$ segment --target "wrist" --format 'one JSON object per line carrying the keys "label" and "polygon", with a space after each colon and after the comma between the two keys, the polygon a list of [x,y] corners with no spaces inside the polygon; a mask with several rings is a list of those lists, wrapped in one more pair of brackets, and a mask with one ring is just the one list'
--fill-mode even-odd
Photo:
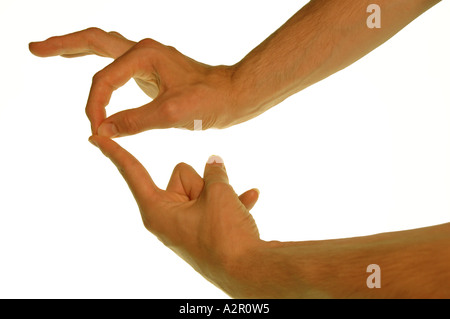
{"label": "wrist", "polygon": [[235,80],[234,75],[236,71],[236,65],[219,65],[208,68],[205,83],[214,89],[208,100],[209,106],[207,114],[214,119],[212,127],[222,129],[243,122],[240,118],[243,109],[242,96],[240,92],[239,84]]}
{"label": "wrist", "polygon": [[256,244],[240,254],[234,256],[226,269],[228,287],[222,287],[229,295],[235,298],[322,298],[330,297],[321,290],[317,289],[313,283],[317,268],[316,261],[311,255],[307,259],[303,254],[302,243],[287,243],[275,241],[268,242],[261,240]]}
{"label": "wrist", "polygon": [[246,121],[259,115],[268,109],[264,100],[266,97],[259,91],[261,84],[258,79],[256,70],[250,71],[250,67],[249,63],[245,58],[231,67],[232,70],[230,80],[232,92],[231,95],[233,103],[232,106],[232,111],[236,116],[237,120],[235,124]]}

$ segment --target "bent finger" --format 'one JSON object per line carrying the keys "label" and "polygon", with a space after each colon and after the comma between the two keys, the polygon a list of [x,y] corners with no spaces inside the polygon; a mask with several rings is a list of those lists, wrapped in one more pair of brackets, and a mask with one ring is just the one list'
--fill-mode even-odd
{"label": "bent finger", "polygon": [[92,132],[95,135],[100,124],[102,123],[106,116],[105,108],[109,102],[113,92],[128,82],[129,80],[137,75],[148,74],[149,81],[154,75],[154,69],[151,63],[146,63],[152,58],[145,56],[143,59],[142,55],[146,53],[133,48],[94,75],[86,107],[86,114],[91,122]]}
{"label": "bent finger", "polygon": [[184,163],[179,163],[175,167],[168,184],[166,190],[171,192],[175,192],[179,194],[188,196],[190,200],[196,199],[200,194],[203,188],[204,184],[203,180],[199,174],[189,165]]}
{"label": "bent finger", "polygon": [[249,210],[250,210],[253,208],[257,201],[259,197],[259,190],[257,189],[253,189],[249,190],[240,195],[239,198],[242,204]]}

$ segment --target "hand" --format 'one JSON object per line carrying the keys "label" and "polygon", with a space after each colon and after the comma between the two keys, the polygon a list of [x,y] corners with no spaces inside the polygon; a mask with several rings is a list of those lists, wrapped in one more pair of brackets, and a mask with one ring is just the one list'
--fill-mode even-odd
{"label": "hand", "polygon": [[94,136],[89,139],[94,145],[98,146],[105,156],[111,159],[125,179],[138,204],[145,227],[205,277],[229,293],[232,289],[228,275],[231,269],[238,268],[240,257],[245,256],[262,242],[259,238],[258,230],[254,220],[249,212],[258,199],[258,191],[251,189],[238,197],[229,183],[223,160],[216,156],[211,157],[205,167],[203,179],[190,165],[181,163],[176,166],[165,191],[160,189],[155,185],[147,171],[135,158],[115,142],[108,138],[98,136]]}
{"label": "hand", "polygon": [[[30,42],[30,51],[37,56],[44,57],[59,55],[65,57],[77,57],[92,54],[116,59],[111,64],[95,74],[86,107],[86,113],[90,121],[93,134],[109,137],[132,135],[149,129],[174,127],[189,129],[194,129],[194,120],[202,120],[202,129],[213,128],[222,128],[247,120],[249,115],[237,110],[233,95],[232,82],[233,68],[225,66],[211,66],[197,62],[185,56],[173,48],[147,38],[137,43],[129,40],[116,32],[108,32],[95,28],[90,28],[85,30],[62,36],[52,37],[42,42]],[[105,110],[113,92],[131,79],[134,78],[143,91],[154,100],[140,107],[119,112],[107,118]]]}

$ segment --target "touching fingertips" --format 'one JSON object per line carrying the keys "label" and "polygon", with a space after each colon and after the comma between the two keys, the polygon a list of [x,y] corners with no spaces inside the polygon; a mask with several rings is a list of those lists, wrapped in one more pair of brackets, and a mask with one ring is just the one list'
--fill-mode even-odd
{"label": "touching fingertips", "polygon": [[94,140],[92,136],[87,140],[90,142],[90,143],[96,147],[99,147],[97,142]]}
{"label": "touching fingertips", "polygon": [[102,123],[98,129],[98,135],[106,137],[111,138],[117,137],[119,134],[117,127],[112,123]]}

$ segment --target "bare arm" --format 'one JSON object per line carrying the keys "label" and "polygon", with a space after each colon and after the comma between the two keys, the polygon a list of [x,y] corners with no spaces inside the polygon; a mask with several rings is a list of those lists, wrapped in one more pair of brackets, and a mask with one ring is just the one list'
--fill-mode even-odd
{"label": "bare arm", "polygon": [[[236,65],[234,74],[235,88],[239,91],[237,101],[240,109],[248,113],[240,115],[252,117],[265,111],[290,96],[348,66],[362,57],[389,39],[408,24],[440,0],[338,0],[312,0],[299,11],[281,27],[252,51],[241,61]],[[381,28],[368,28],[367,19],[371,13],[366,11],[369,4],[378,4],[380,8]]]}
{"label": "bare arm", "polygon": [[[359,237],[329,240],[294,242],[265,241],[260,239],[256,223],[250,213],[259,196],[258,192],[252,189],[238,196],[229,183],[223,159],[214,156],[206,165],[203,178],[188,164],[177,165],[165,191],[157,187],[144,167],[130,154],[113,141],[104,137],[94,136],[90,139],[117,167],[127,182],[139,206],[144,226],[207,279],[232,297],[241,298],[444,298],[450,298],[450,223],[424,228]],[[368,266],[374,264],[380,267],[380,288],[368,288],[366,279],[372,274],[366,272]]]}
{"label": "bare arm", "polygon": [[[241,268],[231,272],[236,281],[235,290],[229,293],[234,297],[253,298],[450,298],[450,223],[411,230],[379,234],[370,236],[341,239],[306,242],[264,242],[259,249],[252,252],[237,263]],[[367,267],[373,264],[379,265],[378,280],[380,288],[368,287],[367,280],[373,271],[367,272]]]}
{"label": "bare arm", "polygon": [[[387,40],[422,13],[434,5],[439,0],[312,0],[273,34],[235,65],[227,66],[209,66],[190,59],[171,47],[166,46],[151,39],[145,39],[137,43],[127,39],[116,32],[107,33],[99,29],[92,28],[63,36],[52,37],[42,42],[30,43],[30,49],[35,55],[43,57],[58,55],[66,57],[75,57],[92,54],[114,58],[113,62],[94,76],[86,108],[86,112],[91,123],[92,133],[110,137],[125,136],[151,129],[175,127],[193,129],[195,120],[202,120],[202,128],[223,128],[243,122],[257,116],[289,96],[348,66]],[[130,79],[134,78],[140,86],[153,100],[143,106],[126,110],[106,117],[105,109],[113,92]],[[374,2],[381,7],[381,29],[369,29],[366,23],[368,16],[367,7]]]}

